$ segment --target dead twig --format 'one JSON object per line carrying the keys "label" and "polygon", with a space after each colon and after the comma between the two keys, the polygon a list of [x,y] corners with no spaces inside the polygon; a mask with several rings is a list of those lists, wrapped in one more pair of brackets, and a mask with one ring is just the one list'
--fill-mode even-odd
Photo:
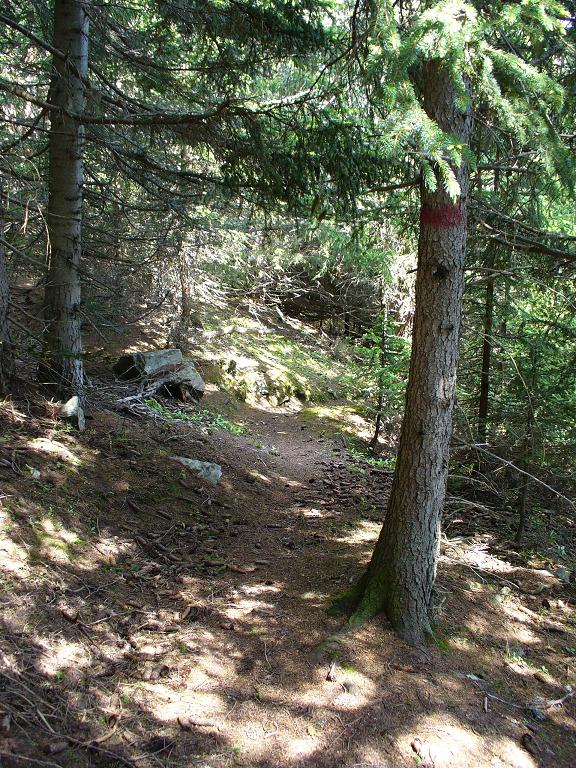
{"label": "dead twig", "polygon": [[558,699],[548,701],[544,708],[548,709],[555,706],[560,706],[567,700],[573,697],[576,693],[576,691],[570,691],[565,695]]}
{"label": "dead twig", "polygon": [[45,766],[49,766],[52,768],[62,768],[61,766],[53,762],[49,761],[41,760],[20,755],[10,752],[0,751],[0,757],[9,758],[13,760],[20,760],[29,763]]}

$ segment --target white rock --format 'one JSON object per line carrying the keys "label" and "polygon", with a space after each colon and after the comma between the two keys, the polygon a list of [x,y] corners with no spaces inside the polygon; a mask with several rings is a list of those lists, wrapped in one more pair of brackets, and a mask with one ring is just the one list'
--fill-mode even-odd
{"label": "white rock", "polygon": [[84,411],[80,403],[79,397],[75,395],[66,402],[60,409],[58,418],[67,421],[77,427],[80,432],[85,431],[85,418]]}
{"label": "white rock", "polygon": [[172,456],[171,459],[178,462],[192,471],[196,472],[201,477],[208,482],[214,485],[217,485],[222,476],[222,469],[220,465],[214,463],[206,462],[179,456]]}

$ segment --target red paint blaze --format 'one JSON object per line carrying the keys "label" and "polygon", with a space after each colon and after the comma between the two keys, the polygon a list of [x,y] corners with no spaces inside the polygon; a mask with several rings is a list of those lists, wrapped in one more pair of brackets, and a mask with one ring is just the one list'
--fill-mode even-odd
{"label": "red paint blaze", "polygon": [[431,227],[438,228],[446,228],[460,226],[465,222],[466,216],[460,205],[445,204],[436,207],[426,206],[422,206],[421,211],[421,222]]}

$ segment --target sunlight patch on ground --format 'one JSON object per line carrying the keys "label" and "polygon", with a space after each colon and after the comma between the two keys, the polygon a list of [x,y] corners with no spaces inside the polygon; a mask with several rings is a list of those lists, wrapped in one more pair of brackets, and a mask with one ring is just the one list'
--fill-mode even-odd
{"label": "sunlight patch on ground", "polygon": [[329,595],[327,593],[323,593],[311,591],[306,592],[301,594],[300,597],[305,600],[321,601],[325,601]]}
{"label": "sunlight patch on ground", "polygon": [[503,762],[506,766],[510,765],[516,768],[537,768],[541,764],[536,760],[510,738],[502,737],[493,742],[492,749]]}
{"label": "sunlight patch on ground", "polygon": [[78,535],[74,532],[66,529],[55,523],[53,519],[49,518],[43,518],[40,523],[41,526],[47,534],[55,535],[64,542],[70,544],[76,543],[80,541]]}
{"label": "sunlight patch on ground", "polygon": [[449,716],[445,714],[439,716],[433,714],[422,717],[419,721],[409,732],[401,735],[397,741],[402,752],[407,758],[416,760],[415,750],[413,746],[416,734],[421,743],[421,757],[426,761],[430,760],[438,768],[451,768],[456,765],[473,765],[469,761],[480,749],[480,738],[471,729],[467,729],[458,722],[450,722]]}
{"label": "sunlight patch on ground", "polygon": [[355,407],[351,405],[334,403],[307,407],[301,413],[302,420],[311,426],[317,431],[327,430],[336,433],[345,433],[362,440],[368,440],[372,437],[373,425],[366,419],[358,413]]}
{"label": "sunlight patch on ground", "polygon": [[278,593],[281,591],[277,586],[264,584],[257,584],[253,585],[242,585],[232,592],[233,597],[240,594],[251,595],[257,595],[267,593]]}
{"label": "sunlight patch on ground", "polygon": [[364,544],[373,542],[378,536],[382,524],[364,520],[359,523],[355,529],[351,529],[341,536],[335,539],[335,541],[348,544]]}
{"label": "sunlight patch on ground", "polygon": [[275,604],[253,599],[240,599],[236,603],[230,604],[225,607],[225,615],[231,619],[238,619],[246,616],[250,614],[255,610],[259,610],[270,611],[275,609]]}
{"label": "sunlight patch on ground", "polygon": [[[187,687],[181,692],[177,691],[169,684],[155,682],[153,683],[139,683],[136,689],[132,686],[132,696],[144,699],[156,718],[164,723],[173,723],[180,719],[194,716],[198,717],[198,713],[202,712],[202,718],[221,717],[227,706],[220,695],[203,691],[196,692]],[[128,691],[130,686],[126,686]]]}
{"label": "sunlight patch on ground", "polygon": [[260,480],[268,485],[270,485],[272,481],[269,477],[261,473],[254,469],[250,469],[247,474],[255,479]]}
{"label": "sunlight patch on ground", "polygon": [[[0,537],[0,558],[2,570],[6,572],[22,578],[27,578],[30,574],[30,570],[27,561],[27,552],[24,547],[16,543],[6,536]],[[0,526],[6,531],[5,523],[9,519],[5,512],[0,511]]]}
{"label": "sunlight patch on ground", "polygon": [[[319,509],[315,508],[310,508],[306,509],[298,508],[303,517],[314,518],[321,518],[326,517],[327,513]],[[330,516],[333,517],[333,513],[331,513]]]}
{"label": "sunlight patch on ground", "polygon": [[81,643],[72,642],[61,638],[45,638],[40,640],[39,644],[43,651],[38,662],[39,671],[63,683],[68,677],[77,678],[82,677],[82,669],[91,663],[91,655]]}
{"label": "sunlight patch on ground", "polygon": [[289,760],[300,760],[309,756],[320,746],[318,740],[310,737],[300,737],[287,740],[286,747],[286,755]]}
{"label": "sunlight patch on ground", "polygon": [[70,464],[74,466],[80,466],[82,462],[69,448],[59,441],[47,438],[37,438],[27,443],[27,448],[46,454],[56,459]]}
{"label": "sunlight patch on ground", "polygon": [[443,539],[441,545],[442,555],[441,560],[460,563],[476,567],[489,572],[498,573],[509,572],[512,568],[510,564],[491,554],[489,548],[493,539],[489,536],[479,536],[467,538],[461,537],[450,539]]}

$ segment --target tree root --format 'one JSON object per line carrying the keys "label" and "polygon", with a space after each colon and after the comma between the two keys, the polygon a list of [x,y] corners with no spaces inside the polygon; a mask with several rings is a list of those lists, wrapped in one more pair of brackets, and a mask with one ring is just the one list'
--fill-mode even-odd
{"label": "tree root", "polygon": [[349,589],[330,598],[330,606],[327,613],[332,616],[351,616],[356,610],[363,598],[367,576],[367,571],[359,579],[356,584]]}

